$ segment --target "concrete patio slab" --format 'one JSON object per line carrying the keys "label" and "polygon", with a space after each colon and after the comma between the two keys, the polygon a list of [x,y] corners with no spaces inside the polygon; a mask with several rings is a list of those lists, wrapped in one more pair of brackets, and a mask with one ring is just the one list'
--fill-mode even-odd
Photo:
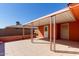
{"label": "concrete patio slab", "polygon": [[[50,43],[49,45],[50,42],[42,40],[34,40],[34,43],[31,43],[31,40],[22,40],[18,41],[5,43],[5,55],[8,56],[79,56],[79,45],[78,47],[79,43],[77,42],[72,42],[68,43],[68,41],[57,40],[56,43],[56,52],[50,51]],[[62,42],[62,43],[61,44],[61,42]],[[71,43],[72,43],[72,44],[71,45]],[[75,48],[75,46],[76,46],[76,47]]]}

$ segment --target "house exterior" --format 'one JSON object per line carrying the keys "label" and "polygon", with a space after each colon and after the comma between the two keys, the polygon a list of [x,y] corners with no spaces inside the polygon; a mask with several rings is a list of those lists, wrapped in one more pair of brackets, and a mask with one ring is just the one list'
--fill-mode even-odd
{"label": "house exterior", "polygon": [[[71,4],[69,5],[70,9],[71,13],[72,11],[73,16],[73,18],[74,16],[76,21],[72,22],[64,22],[57,24],[56,25],[56,39],[62,39],[74,41],[79,41],[79,4]],[[45,33],[43,33],[47,30],[48,32],[47,36],[48,34],[48,38],[50,38],[50,24],[48,24],[46,25],[38,26],[38,28],[41,33],[41,35],[39,32],[39,37],[44,37],[45,35]],[[48,29],[46,29],[45,30],[46,26],[48,26]],[[76,5],[77,5],[77,6],[76,7]],[[75,6],[75,7],[74,8],[74,6]],[[53,26],[53,25],[52,24],[52,26]],[[52,29],[53,29],[53,28],[52,27]],[[53,37],[53,34],[52,35]]]}
{"label": "house exterior", "polygon": [[[0,29],[0,34],[1,38],[3,35],[4,37],[7,36],[16,36],[23,35],[23,29],[21,28],[16,28],[9,26],[3,29]],[[25,35],[30,35],[30,28],[25,28],[25,32],[24,30]]]}
{"label": "house exterior", "polygon": [[[68,40],[75,41],[79,41],[79,4],[75,3],[77,4],[71,3],[69,4],[68,4],[67,8],[63,9],[58,11],[45,16],[39,18],[25,24],[26,26],[29,25],[35,27],[37,27],[36,34],[37,32],[37,38],[49,38],[44,40],[50,40],[50,37],[53,41],[54,38],[53,37],[57,38],[56,39]],[[55,23],[54,20],[54,18],[55,19]],[[52,23],[54,22],[55,24]],[[50,20],[51,18],[51,22]],[[54,32],[55,30],[55,34]]]}

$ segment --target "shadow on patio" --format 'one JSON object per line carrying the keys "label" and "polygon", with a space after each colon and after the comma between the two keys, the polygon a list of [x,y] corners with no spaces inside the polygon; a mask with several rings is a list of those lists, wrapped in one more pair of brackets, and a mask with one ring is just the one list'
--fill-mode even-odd
{"label": "shadow on patio", "polygon": [[[60,40],[56,40],[56,44],[58,44],[65,45],[70,47],[79,48],[79,42],[77,42],[66,40],[58,39]],[[33,43],[36,44],[50,44],[49,39],[45,38],[41,39],[35,39]],[[42,41],[46,41],[47,42],[42,42]],[[43,40],[41,41],[38,40]]]}
{"label": "shadow on patio", "polygon": [[[37,44],[50,44],[50,43],[47,38],[41,38],[39,39],[38,38],[34,39],[34,42],[32,43]],[[41,41],[40,42],[40,40],[41,40]]]}
{"label": "shadow on patio", "polygon": [[[66,51],[66,49],[64,50],[56,49],[56,51],[54,52],[58,53],[62,53],[75,54],[79,54],[79,49],[77,52],[76,48],[77,50],[79,47],[79,42],[70,41],[66,40],[56,40],[56,48],[58,44],[59,45],[63,45],[60,47],[67,46],[68,46]],[[36,41],[35,39],[33,43],[36,44],[50,44],[49,40],[47,39],[36,39]],[[67,50],[69,49],[71,49],[71,50]],[[40,40],[42,41],[39,41]],[[43,43],[43,41],[44,41],[44,42]],[[53,44],[52,43],[52,45],[53,45]],[[53,48],[53,47],[52,46],[52,48]],[[61,49],[62,49],[63,48],[61,48]],[[74,49],[75,48],[75,51]],[[53,50],[52,49],[52,51],[53,51]]]}
{"label": "shadow on patio", "polygon": [[54,52],[59,53],[63,53],[74,54],[79,54],[79,52],[73,51],[67,51],[63,50],[65,51],[61,50],[57,50]]}
{"label": "shadow on patio", "polygon": [[79,42],[77,42],[66,40],[56,40],[56,44],[60,44],[64,45],[75,48],[79,48]]}

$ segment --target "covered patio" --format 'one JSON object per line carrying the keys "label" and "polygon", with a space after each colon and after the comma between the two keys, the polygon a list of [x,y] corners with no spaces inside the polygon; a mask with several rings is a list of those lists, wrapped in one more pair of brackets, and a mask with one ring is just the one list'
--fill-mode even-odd
{"label": "covered patio", "polygon": [[[50,41],[50,45],[48,46],[50,46],[50,50],[53,51],[51,50],[56,51],[56,24],[60,23],[73,22],[75,21],[74,17],[72,13],[69,8],[69,7],[66,8],[58,11],[45,16],[39,18],[25,24],[24,26],[26,27],[27,26],[31,27],[31,42],[33,43],[34,42],[33,33],[33,28],[37,28],[38,26],[45,25],[49,24],[50,26],[49,25],[50,31],[50,38],[49,36]],[[53,36],[52,34],[52,28],[53,30]],[[52,48],[53,46],[53,50]],[[52,38],[53,37],[53,40]],[[69,41],[69,38],[68,39]]]}

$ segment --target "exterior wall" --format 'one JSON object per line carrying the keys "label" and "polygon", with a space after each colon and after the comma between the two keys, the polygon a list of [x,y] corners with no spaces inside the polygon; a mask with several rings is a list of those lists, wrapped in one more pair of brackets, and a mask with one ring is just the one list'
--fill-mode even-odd
{"label": "exterior wall", "polygon": [[[0,36],[11,36],[22,35],[23,31],[23,29],[21,28],[7,28],[3,29],[0,29]],[[27,29],[26,27],[25,31],[25,35],[31,34],[30,33],[30,29]]]}
{"label": "exterior wall", "polygon": [[56,33],[57,36],[56,39],[61,39],[60,36],[61,32],[60,34],[61,27],[60,29],[61,24],[57,24],[57,28]]}
{"label": "exterior wall", "polygon": [[[74,41],[79,41],[79,21],[75,22],[73,22],[69,23],[69,40]],[[56,39],[61,39],[60,36],[61,33],[60,32],[61,24],[65,24],[63,23],[59,24],[56,24]],[[44,38],[44,27],[45,25],[41,26],[38,27],[39,32],[38,33],[38,37],[40,37]],[[50,25],[48,25],[48,37],[50,40]],[[52,40],[53,38],[53,24],[52,26]]]}
{"label": "exterior wall", "polygon": [[[44,26],[48,26],[48,37],[50,40],[50,24],[48,24],[46,25],[38,26],[38,37],[44,38]],[[56,33],[56,38],[59,39],[60,39],[60,24],[56,24],[56,30],[57,28]],[[52,36],[52,40],[53,38],[53,23],[52,26],[52,32],[51,30],[52,34],[51,32]]]}
{"label": "exterior wall", "polygon": [[25,35],[24,36],[22,35],[23,31],[23,29],[21,28],[17,29],[19,28],[6,28],[4,29],[0,29],[0,41],[5,42],[15,41],[20,40],[27,39],[31,38],[31,36],[30,32],[31,34],[30,29],[26,28],[25,31]]}
{"label": "exterior wall", "polygon": [[30,35],[26,35],[22,36],[23,35],[20,35],[16,36],[12,36],[0,37],[0,41],[5,42],[9,42],[14,41],[27,39],[31,38],[31,36]]}
{"label": "exterior wall", "polygon": [[79,21],[75,21],[77,22],[70,23],[69,26],[69,34],[70,40],[79,41]]}
{"label": "exterior wall", "polygon": [[[44,38],[44,26],[48,26],[48,38],[50,38],[50,25],[48,23],[47,25],[43,25],[38,27],[38,37]],[[53,38],[53,34],[52,32],[52,36]],[[52,31],[53,31],[53,30],[52,29]]]}
{"label": "exterior wall", "polygon": [[[70,40],[72,40],[79,41],[79,3],[73,3],[69,5],[70,9],[76,20],[75,22],[69,24],[69,34]],[[76,5],[77,5],[77,6],[76,7]],[[75,7],[74,8],[74,6],[75,6]]]}
{"label": "exterior wall", "polygon": [[38,29],[38,37],[44,38],[44,26],[39,26]]}
{"label": "exterior wall", "polygon": [[[69,25],[69,40],[74,41],[79,41],[79,21],[74,21],[76,22],[70,22]],[[60,24],[56,26],[58,27],[57,31],[57,39],[61,39],[60,36],[60,28],[61,24],[65,24],[63,23]],[[67,23],[68,23],[68,22],[67,21]]]}

